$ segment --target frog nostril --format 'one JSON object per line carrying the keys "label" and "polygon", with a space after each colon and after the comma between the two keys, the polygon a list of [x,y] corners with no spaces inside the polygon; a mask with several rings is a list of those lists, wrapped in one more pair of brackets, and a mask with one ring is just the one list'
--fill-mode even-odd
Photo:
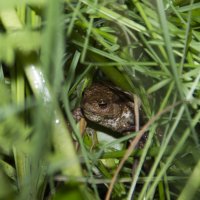
{"label": "frog nostril", "polygon": [[98,106],[102,109],[106,109],[107,107],[107,103],[102,99],[100,99],[98,103]]}

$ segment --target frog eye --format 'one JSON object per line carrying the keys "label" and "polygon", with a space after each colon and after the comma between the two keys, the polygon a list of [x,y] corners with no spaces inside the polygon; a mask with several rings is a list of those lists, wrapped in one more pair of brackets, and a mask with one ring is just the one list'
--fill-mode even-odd
{"label": "frog eye", "polygon": [[108,108],[107,107],[107,103],[102,99],[101,98],[98,102],[98,106],[102,109]]}

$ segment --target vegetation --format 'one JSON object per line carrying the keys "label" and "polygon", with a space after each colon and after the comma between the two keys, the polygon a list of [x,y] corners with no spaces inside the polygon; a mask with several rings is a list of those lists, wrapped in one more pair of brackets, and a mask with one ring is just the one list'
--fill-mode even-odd
{"label": "vegetation", "polygon": [[[181,200],[199,199],[200,189],[200,148],[199,144],[200,98],[200,20],[199,16],[200,4],[198,0],[157,0],[153,1],[141,0],[62,0],[33,0],[20,1],[14,0],[0,1],[0,159],[0,199],[106,199],[177,199]],[[97,133],[81,135],[81,121],[77,126],[74,120],[71,111],[79,106],[84,89],[94,81],[109,81],[121,88],[140,97],[142,106],[141,113],[143,120],[138,131],[115,138],[111,137],[107,138],[107,134]],[[148,136],[143,148],[136,148],[137,143],[145,134]],[[98,135],[103,135],[101,141]]]}

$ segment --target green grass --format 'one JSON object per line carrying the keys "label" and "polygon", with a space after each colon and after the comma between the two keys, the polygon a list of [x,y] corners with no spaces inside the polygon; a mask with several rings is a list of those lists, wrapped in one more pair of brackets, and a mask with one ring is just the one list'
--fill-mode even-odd
{"label": "green grass", "polygon": [[[108,133],[103,134],[97,131],[93,135],[86,133],[82,136],[79,129],[73,118],[71,111],[79,106],[84,89],[94,81],[109,81],[121,88],[140,97],[142,110],[143,121],[140,126],[150,123],[147,129],[148,137],[143,149],[135,149],[131,152],[119,173],[111,193],[111,199],[199,199],[200,189],[199,175],[200,171],[199,162],[200,92],[200,21],[199,17],[200,5],[198,1],[192,0],[183,1],[179,0],[158,1],[136,0],[109,1],[99,0],[62,1],[28,0],[24,3],[16,0],[0,2],[0,180],[0,199],[58,199],[104,199],[118,165],[125,155],[128,141],[133,139],[141,132],[135,132],[115,138],[107,138]],[[134,162],[138,163],[132,179],[132,168]],[[75,150],[75,141],[79,146],[79,151]],[[159,112],[159,118],[155,120],[155,116]],[[160,133],[163,139],[158,139]]]}

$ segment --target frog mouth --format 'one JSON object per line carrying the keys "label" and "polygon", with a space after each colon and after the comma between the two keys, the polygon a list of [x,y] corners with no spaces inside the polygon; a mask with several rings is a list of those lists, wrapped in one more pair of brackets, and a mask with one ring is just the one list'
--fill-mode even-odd
{"label": "frog mouth", "polygon": [[91,112],[84,111],[83,113],[86,118],[86,119],[96,122],[94,123],[99,123],[97,122],[101,121],[101,117],[94,114],[89,113]]}

